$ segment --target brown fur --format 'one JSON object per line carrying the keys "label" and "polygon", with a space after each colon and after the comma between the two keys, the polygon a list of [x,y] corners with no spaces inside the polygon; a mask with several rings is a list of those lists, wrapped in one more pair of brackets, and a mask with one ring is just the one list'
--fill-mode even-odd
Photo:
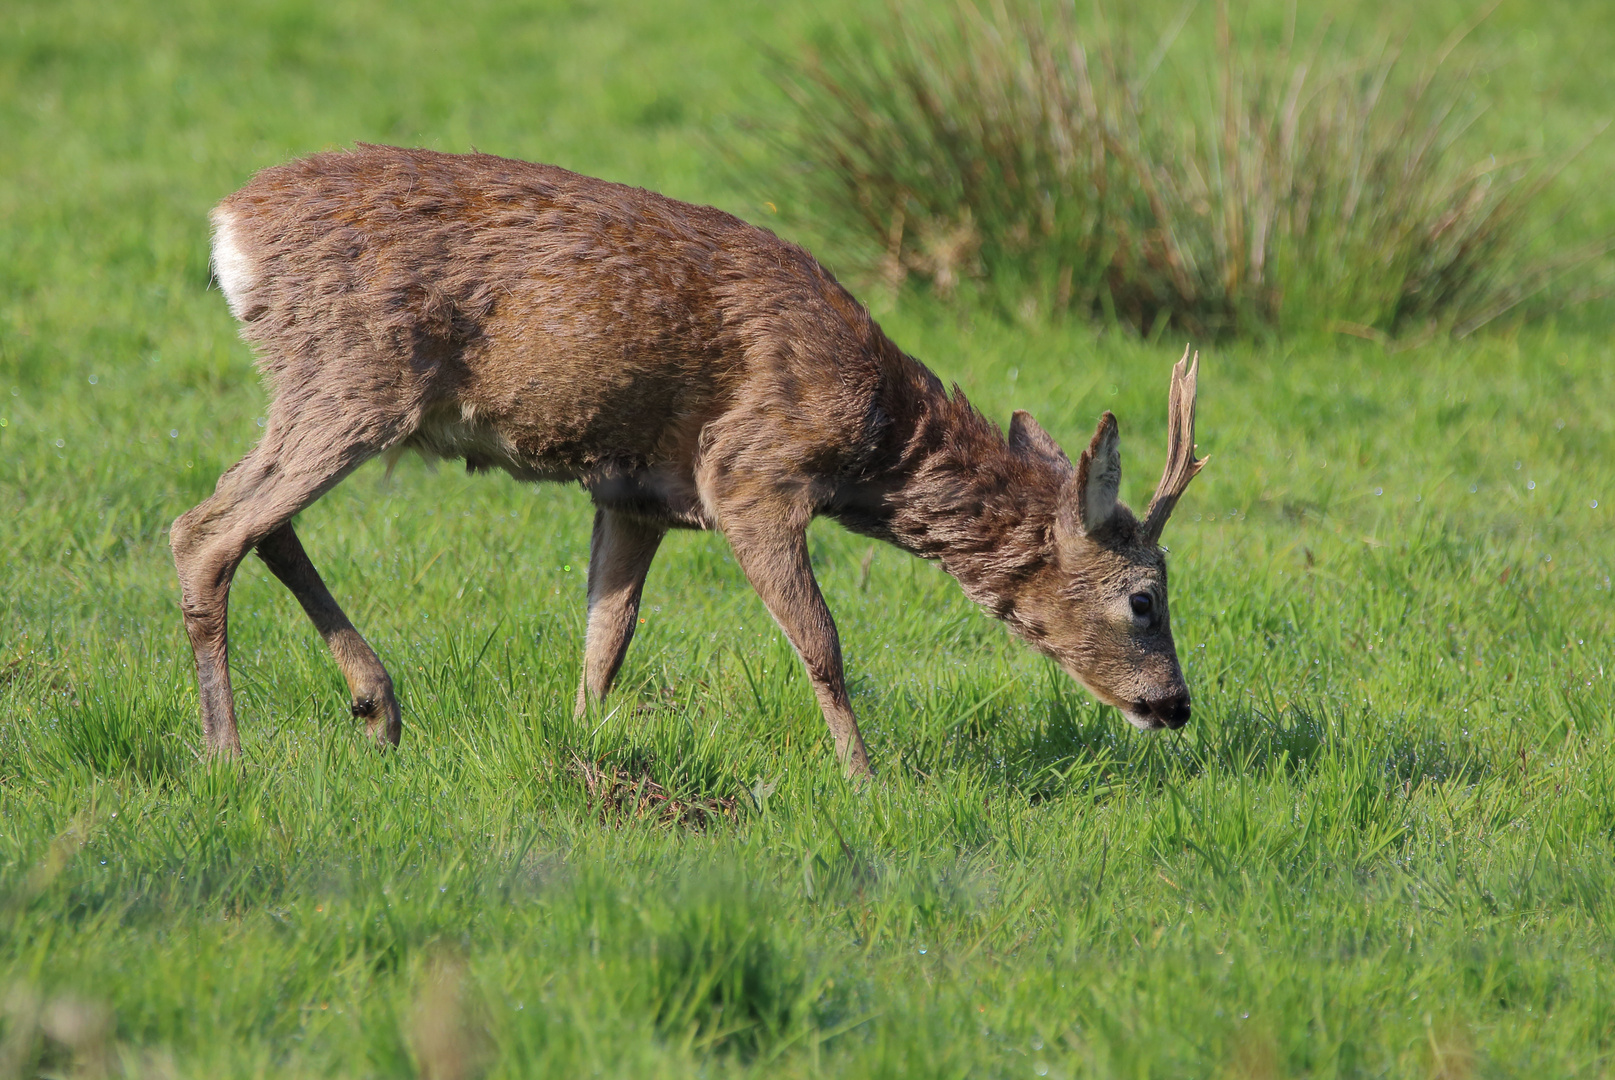
{"label": "brown fur", "polygon": [[[551,167],[489,157],[365,146],[267,169],[214,210],[216,271],[274,394],[263,442],[221,477],[215,494],[175,522],[172,537],[187,629],[197,657],[204,734],[211,752],[239,752],[227,663],[226,605],[231,576],[253,547],[299,600],[325,638],[378,742],[399,741],[399,709],[385,669],[333,600],[297,540],[289,520],[369,457],[411,448],[531,480],[577,480],[597,503],[589,577],[589,620],[578,708],[607,694],[633,633],[644,576],[667,528],[715,528],[725,532],[744,571],[803,659],[846,769],[866,774],[869,763],[845,689],[838,638],[809,566],[804,529],[817,514],[941,563],[971,596],[1142,726],[1182,723],[1189,703],[1166,621],[1164,564],[1155,541],[1115,499],[1120,462],[1110,414],[1076,468],[1026,413],[1016,413],[1007,440],[963,399],[889,341],[863,308],[806,251],[729,215]],[[1142,622],[1127,609],[1130,593],[1153,596],[1156,613]],[[1188,373],[1188,458],[1192,462],[1193,369]]]}

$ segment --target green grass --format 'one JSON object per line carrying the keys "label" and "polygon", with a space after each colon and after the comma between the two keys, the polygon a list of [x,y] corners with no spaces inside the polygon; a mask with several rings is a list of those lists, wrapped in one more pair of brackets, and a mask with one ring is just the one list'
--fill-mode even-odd
{"label": "green grass", "polygon": [[[1509,311],[1518,317],[1597,288],[1597,266],[1615,241],[1553,231],[1586,194],[1554,187],[1555,165],[1523,140],[1466,139],[1479,113],[1471,78],[1480,61],[1452,59],[1466,27],[1429,52],[1353,42],[1349,32],[1287,26],[1278,44],[1264,41],[1263,27],[1243,28],[1236,41],[1224,5],[1194,22],[1191,4],[1169,30],[1117,31],[1105,4],[1081,15],[1034,0],[1010,0],[987,9],[961,2],[900,7],[812,52],[781,78],[798,114],[772,136],[764,186],[791,192],[785,207],[801,220],[832,225],[888,290],[914,277],[944,298],[959,292],[1004,314],[1086,317],[1126,325],[1138,333],[1175,332],[1201,340],[1349,324],[1368,337],[1450,331],[1461,337]],[[1219,42],[1208,70],[1183,66],[1178,34]]]}
{"label": "green grass", "polygon": [[762,125],[757,190],[777,193],[787,221],[834,237],[833,249],[880,290],[917,287],[1026,322],[1069,316],[1205,340],[1341,327],[1369,338],[1471,333],[1497,318],[1530,319],[1610,291],[1615,229],[1599,228],[1609,170],[1596,171],[1585,188],[1555,181],[1608,121],[1555,146],[1541,129],[1480,123],[1490,103],[1477,92],[1499,60],[1493,49],[1467,42],[1487,13],[1455,21],[1442,41],[1392,40],[1367,17],[1291,9],[1281,27],[1261,18],[1229,19],[1226,3],[1184,5],[1175,19],[1137,18],[1129,6],[1098,3],[1087,11],[1037,0],[1004,0],[988,6],[927,0],[861,18],[783,67],[779,82],[795,108],[781,124]]}
{"label": "green grass", "polygon": [[[14,4],[0,16],[0,821],[0,1076],[578,1076],[1602,1076],[1615,1055],[1615,594],[1615,358],[1607,312],[1392,353],[1356,338],[1313,336],[1216,349],[1204,355],[1199,438],[1212,459],[1169,525],[1174,621],[1197,713],[1181,734],[1144,738],[1006,635],[930,566],[860,540],[821,524],[811,537],[880,779],[866,792],[844,785],[800,668],[716,535],[675,534],[658,557],[619,694],[574,723],[589,509],[580,492],[403,463],[365,468],[298,521],[310,555],[398,679],[407,729],[400,753],[376,756],[348,716],[344,685],[291,598],[255,560],[237,577],[231,621],[246,765],[216,769],[199,762],[194,688],[165,544],[167,525],[253,443],[265,399],[206,270],[205,209],[261,165],[364,138],[537,157],[769,218],[716,162],[733,118],[769,110],[767,53],[822,35],[837,9],[672,5],[381,9],[341,3],[231,5]],[[918,297],[879,298],[887,330],[1001,421],[1021,406],[1072,447],[1107,407],[1122,418],[1126,497],[1143,503],[1159,472],[1171,348],[1067,326],[959,318]],[[1479,38],[1501,54],[1486,122],[1506,134],[1576,130],[1615,99],[1615,21],[1593,3],[1500,10]],[[1438,37],[1465,9],[1436,5],[1408,33]],[[1574,167],[1608,169],[1607,146]]]}

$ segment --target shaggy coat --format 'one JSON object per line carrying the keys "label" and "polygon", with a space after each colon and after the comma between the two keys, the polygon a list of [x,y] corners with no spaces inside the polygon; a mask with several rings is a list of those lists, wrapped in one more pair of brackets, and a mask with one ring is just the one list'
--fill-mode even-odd
{"label": "shaggy coat", "polygon": [[[1108,413],[1077,467],[1026,413],[1016,413],[1007,437],[884,335],[868,313],[808,252],[728,214],[556,168],[487,156],[363,146],[268,168],[213,210],[213,270],[272,390],[264,440],[221,478],[214,495],[174,523],[172,536],[186,625],[197,659],[204,731],[212,752],[239,752],[227,661],[226,600],[235,566],[253,548],[300,601],[330,646],[375,739],[397,743],[401,717],[388,673],[325,589],[289,521],[368,458],[413,450],[530,480],[577,480],[595,501],[584,670],[576,707],[606,695],[632,637],[644,575],[667,528],[721,529],[750,580],[801,656],[847,770],[865,774],[869,763],[846,693],[837,633],[811,573],[803,532],[816,514],[942,564],[972,598],[1142,726],[1181,725],[1190,706],[1169,631],[1159,532],[1177,492],[1163,479],[1164,511],[1141,524],[1115,498],[1120,471],[1114,420]],[[1178,469],[1192,475],[1193,368],[1174,374],[1174,435],[1188,418]]]}

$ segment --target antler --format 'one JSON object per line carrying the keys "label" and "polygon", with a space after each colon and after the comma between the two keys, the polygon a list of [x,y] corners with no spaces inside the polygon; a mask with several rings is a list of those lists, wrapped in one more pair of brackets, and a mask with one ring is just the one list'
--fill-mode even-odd
{"label": "antler", "polygon": [[1183,358],[1174,366],[1169,394],[1169,434],[1167,459],[1162,478],[1149,506],[1143,531],[1148,542],[1154,543],[1158,541],[1165,524],[1184,490],[1208,459],[1194,457],[1194,426],[1198,361],[1198,352],[1191,362],[1187,345]]}

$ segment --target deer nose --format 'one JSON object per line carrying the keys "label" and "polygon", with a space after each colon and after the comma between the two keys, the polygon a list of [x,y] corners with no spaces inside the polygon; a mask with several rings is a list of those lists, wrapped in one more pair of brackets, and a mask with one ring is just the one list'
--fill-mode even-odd
{"label": "deer nose", "polygon": [[1170,696],[1147,701],[1149,713],[1170,729],[1179,729],[1187,723],[1191,714],[1191,706],[1189,694],[1184,690]]}

